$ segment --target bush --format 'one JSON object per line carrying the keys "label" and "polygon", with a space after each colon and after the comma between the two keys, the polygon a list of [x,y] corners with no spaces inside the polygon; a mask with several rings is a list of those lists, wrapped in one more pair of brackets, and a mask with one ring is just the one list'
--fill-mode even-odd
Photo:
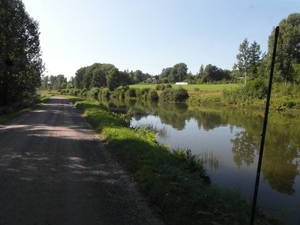
{"label": "bush", "polygon": [[100,99],[104,98],[109,99],[109,98],[111,94],[109,89],[107,88],[101,88],[98,93],[98,99]]}
{"label": "bush", "polygon": [[267,88],[266,81],[264,79],[258,78],[248,82],[245,87],[246,95],[250,98],[262,99],[266,97],[267,92]]}
{"label": "bush", "polygon": [[89,92],[90,93],[92,97],[97,98],[98,94],[100,90],[100,88],[97,88],[96,87],[92,88]]}
{"label": "bush", "polygon": [[166,88],[172,88],[172,85],[170,83],[166,85]]}
{"label": "bush", "polygon": [[87,89],[85,88],[81,90],[79,94],[81,98],[82,97],[86,97]]}
{"label": "bush", "polygon": [[150,90],[148,97],[149,100],[152,101],[157,101],[158,99],[159,98],[156,90]]}
{"label": "bush", "polygon": [[162,92],[160,98],[162,101],[169,102],[185,102],[189,97],[188,93],[185,89],[181,88],[179,89],[167,89]]}
{"label": "bush", "polygon": [[129,98],[136,98],[137,96],[136,91],[137,90],[133,88],[129,88],[125,93],[125,96]]}

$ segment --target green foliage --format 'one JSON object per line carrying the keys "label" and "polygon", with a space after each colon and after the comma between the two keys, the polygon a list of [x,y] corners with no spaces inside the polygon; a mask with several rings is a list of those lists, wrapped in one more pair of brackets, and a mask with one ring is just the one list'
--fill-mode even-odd
{"label": "green foliage", "polygon": [[120,100],[125,98],[125,93],[129,88],[128,84],[127,86],[120,86],[117,88],[112,92],[111,91],[111,96],[109,97],[114,98],[119,98]]}
{"label": "green foliage", "polygon": [[237,58],[237,62],[234,66],[234,70],[238,70],[240,72],[238,73],[240,77],[244,77],[248,76],[251,80],[257,78],[258,76],[258,69],[261,63],[262,55],[262,53],[260,49],[260,45],[255,42],[257,41],[254,41],[249,47],[249,43],[247,39],[247,38],[240,44],[239,48],[239,52],[236,57]]}
{"label": "green foliage", "polygon": [[0,56],[0,107],[18,102],[22,102],[23,100],[32,98],[35,94],[36,90],[41,84],[41,75],[45,69],[41,58],[41,54],[39,36],[39,24],[29,16],[22,1],[20,0],[1,0],[0,3],[1,12],[0,23],[0,49],[1,47]]}
{"label": "green foliage", "polygon": [[[275,63],[274,76],[274,80],[280,82],[298,82],[299,80],[298,73],[293,69],[295,69],[294,65],[300,64],[300,46],[299,42],[300,30],[300,13],[291,13],[288,17],[281,20],[279,24],[280,29],[277,43],[277,47]],[[274,39],[274,29],[269,37],[268,46],[268,56],[267,60],[270,65],[273,51]]]}
{"label": "green foliage", "polygon": [[166,86],[163,84],[159,84],[156,86],[156,90],[165,90]]}
{"label": "green foliage", "polygon": [[67,78],[63,76],[65,75],[60,74],[56,76],[51,75],[49,76],[44,76],[42,79],[42,87],[41,85],[40,90],[57,90],[66,89],[67,87]]}
{"label": "green foliage", "polygon": [[163,91],[160,96],[160,100],[166,102],[185,102],[189,97],[188,93],[185,89],[181,88],[177,89],[170,89],[168,88]]}
{"label": "green foliage", "polygon": [[119,86],[118,77],[118,73],[119,73],[118,69],[114,68],[113,68],[109,70],[106,76],[107,88],[111,91],[112,91]]}
{"label": "green foliage", "polygon": [[231,79],[229,71],[221,69],[216,66],[209,64],[205,67],[203,74],[198,76],[201,81],[201,83],[214,83],[223,80],[229,80]]}
{"label": "green foliage", "polygon": [[89,93],[93,98],[97,99],[100,89],[101,88],[94,88],[96,87],[92,88],[89,92]]}
{"label": "green foliage", "polygon": [[149,100],[152,101],[157,101],[158,99],[159,98],[156,90],[150,90],[148,97]]}
{"label": "green foliage", "polygon": [[110,90],[107,88],[100,88],[98,95],[98,99],[109,99],[111,94]]}
{"label": "green foliage", "polygon": [[166,86],[166,88],[172,88],[172,85],[168,83]]}
{"label": "green foliage", "polygon": [[82,97],[86,97],[87,93],[88,90],[85,88],[83,89],[81,89],[80,93],[79,91],[79,96]]}
{"label": "green foliage", "polygon": [[[85,114],[87,119],[97,131],[101,133],[104,138],[108,148],[112,153],[117,155],[121,163],[133,174],[133,178],[137,181],[139,189],[148,197],[149,201],[157,207],[166,224],[248,224],[251,208],[241,196],[239,189],[227,189],[219,187],[215,185],[210,185],[209,178],[205,173],[200,158],[193,156],[189,150],[177,150],[171,151],[165,146],[158,144],[154,133],[146,127],[138,128],[129,128],[125,122],[124,118],[118,115],[109,113],[106,108],[98,103],[93,103],[86,101],[73,99],[77,108],[81,109]],[[277,221],[275,222],[270,220],[258,209],[255,224],[281,224]]]}
{"label": "green foliage", "polygon": [[267,87],[266,82],[264,79],[258,78],[253,80],[252,80],[248,82],[245,86],[245,92],[248,98],[252,98],[261,99],[265,98],[267,93]]}
{"label": "green foliage", "polygon": [[128,98],[136,98],[137,97],[136,90],[135,88],[130,88],[125,92],[125,96]]}
{"label": "green foliage", "polygon": [[223,99],[227,102],[233,104],[245,102],[255,99],[262,99],[266,97],[267,89],[266,82],[264,79],[258,78],[251,81],[247,82],[247,84],[238,88],[231,90],[223,90]]}

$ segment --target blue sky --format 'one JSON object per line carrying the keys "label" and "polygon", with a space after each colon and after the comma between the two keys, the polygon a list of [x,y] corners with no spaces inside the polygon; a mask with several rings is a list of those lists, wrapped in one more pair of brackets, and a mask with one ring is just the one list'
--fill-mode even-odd
{"label": "blue sky", "polygon": [[23,0],[27,11],[40,24],[42,57],[47,69],[44,75],[54,75],[63,74],[67,77],[75,76],[75,72],[81,67],[88,66],[96,62],[103,63],[111,63],[121,70],[141,70],[152,75],[160,74],[163,68],[170,67],[182,62],[187,64],[188,70],[194,74],[198,72],[201,65],[213,64],[222,69],[231,69],[236,60],[239,46],[246,37],[251,44],[254,40],[260,45],[263,52],[267,50],[268,37],[271,33],[273,27],[277,26],[280,21],[292,13],[300,13],[300,0],[294,0],[146,0]]}

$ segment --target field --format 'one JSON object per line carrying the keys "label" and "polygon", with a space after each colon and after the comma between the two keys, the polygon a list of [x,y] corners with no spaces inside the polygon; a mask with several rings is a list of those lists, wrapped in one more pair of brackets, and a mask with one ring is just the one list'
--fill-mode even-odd
{"label": "field", "polygon": [[[237,87],[241,84],[194,84],[182,85],[178,85],[172,84],[172,88],[177,88],[180,86],[185,89],[189,91],[194,91],[196,87],[197,88],[201,91],[223,91],[221,90],[226,89],[235,88]],[[131,88],[147,88],[156,89],[157,84],[137,84],[133,85],[130,85]]]}

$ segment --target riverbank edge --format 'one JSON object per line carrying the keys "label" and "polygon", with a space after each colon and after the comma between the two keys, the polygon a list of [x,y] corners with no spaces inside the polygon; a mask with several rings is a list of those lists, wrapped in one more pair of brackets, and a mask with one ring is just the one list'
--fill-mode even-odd
{"label": "riverbank edge", "polygon": [[[238,188],[232,190],[216,186],[205,182],[206,173],[202,166],[197,167],[197,160],[195,156],[188,156],[188,151],[170,151],[168,147],[157,143],[155,138],[155,134],[152,130],[146,129],[131,129],[122,116],[108,112],[106,107],[96,102],[91,102],[80,98],[68,97],[85,117],[102,139],[106,146],[126,169],[130,172],[138,188],[147,198],[150,204],[161,216],[166,224],[245,224],[249,223],[250,211],[250,206],[241,196]],[[266,216],[259,208],[255,224],[284,224],[280,219]]]}

